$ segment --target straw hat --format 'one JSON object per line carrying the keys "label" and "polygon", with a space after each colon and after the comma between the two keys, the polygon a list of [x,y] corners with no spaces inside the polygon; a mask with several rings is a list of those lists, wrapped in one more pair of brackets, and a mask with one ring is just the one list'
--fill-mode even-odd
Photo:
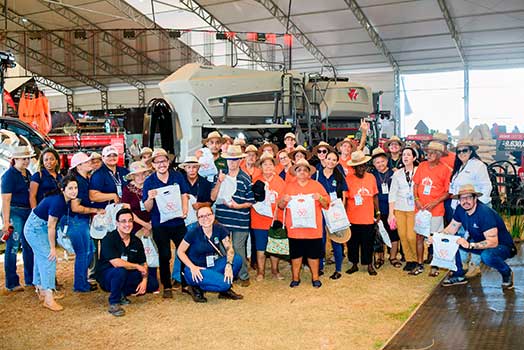
{"label": "straw hat", "polygon": [[279,149],[278,148],[275,144],[268,142],[264,142],[258,149],[258,154],[261,155],[266,147],[271,147],[273,151],[273,154],[277,154]]}
{"label": "straw hat", "polygon": [[332,146],[327,143],[323,141],[321,141],[318,145],[313,148],[312,153],[313,155],[317,155],[318,154],[318,150],[323,147],[324,148],[328,149],[329,152],[334,152],[335,150]]}
{"label": "straw hat", "polygon": [[310,175],[314,174],[317,170],[314,166],[310,165],[308,161],[304,159],[301,159],[295,163],[290,169],[289,171],[291,175],[296,176],[296,169],[300,167],[306,167],[309,169]]}
{"label": "straw hat", "polygon": [[473,194],[479,197],[483,195],[482,193],[476,191],[473,185],[469,184],[467,184],[460,187],[458,194],[451,196],[452,199],[460,199],[458,198],[462,195],[469,194]]}
{"label": "straw hat", "polygon": [[348,166],[354,167],[363,164],[368,163],[371,158],[370,156],[366,156],[363,151],[356,151],[351,154],[351,158],[347,163]]}
{"label": "straw hat", "polygon": [[290,132],[289,132],[285,134],[284,139],[284,140],[289,137],[290,138],[294,139],[295,141],[296,139],[296,135],[294,133]]}
{"label": "straw hat", "polygon": [[258,151],[257,147],[253,145],[250,145],[246,147],[244,152],[246,153],[253,152],[258,153]]}
{"label": "straw hat", "polygon": [[163,156],[168,158],[169,163],[170,162],[174,159],[174,155],[170,154],[169,154],[162,148],[158,148],[153,151],[151,158],[147,160],[148,165],[149,164],[154,161],[155,158]]}
{"label": "straw hat", "polygon": [[402,146],[403,148],[405,144],[404,143],[398,136],[394,135],[392,137],[387,140],[384,144],[384,148],[388,149],[390,144],[394,142],[398,143],[402,149]]}
{"label": "straw hat", "polygon": [[178,166],[183,169],[185,169],[186,166],[191,165],[196,165],[200,166],[200,164],[197,158],[198,157],[192,156],[187,156],[183,163],[182,163]]}
{"label": "straw hat", "polygon": [[90,154],[90,158],[93,159],[102,159],[102,157],[99,153],[95,152],[93,152]]}
{"label": "straw hat", "polygon": [[238,138],[238,137],[234,139],[233,144],[236,145],[245,146],[246,144],[246,140],[243,138]]}
{"label": "straw hat", "polygon": [[148,172],[152,172],[151,168],[148,166],[142,161],[136,161],[132,163],[131,164],[129,168],[130,172],[125,176],[126,180],[131,181],[133,178],[133,176],[139,173]]}
{"label": "straw hat", "polygon": [[373,159],[379,156],[383,156],[387,158],[388,156],[386,152],[380,147],[376,147],[372,152],[371,159]]}
{"label": "straw hat", "polygon": [[352,138],[346,137],[341,141],[336,144],[336,146],[335,146],[338,151],[341,152],[341,146],[345,143],[349,143],[351,147],[351,152],[354,152],[356,149],[356,147],[354,143]]}
{"label": "straw hat", "polygon": [[30,146],[15,146],[11,148],[11,154],[10,158],[12,159],[16,159],[29,158],[33,157],[36,155],[33,148]]}
{"label": "straw hat", "polygon": [[246,157],[246,154],[242,152],[241,146],[237,145],[229,145],[227,149],[227,151],[222,153],[222,158],[232,160],[240,159]]}
{"label": "straw hat", "polygon": [[476,150],[480,147],[476,144],[474,144],[472,140],[468,138],[464,138],[464,139],[459,140],[457,144],[456,149],[458,149],[461,147],[468,147]]}
{"label": "straw hat", "polygon": [[433,141],[436,141],[448,144],[450,143],[447,135],[442,133],[435,133],[432,138]]}
{"label": "straw hat", "polygon": [[152,154],[153,152],[153,150],[152,149],[148,147],[143,147],[140,153],[140,155],[141,157],[146,154]]}
{"label": "straw hat", "polygon": [[301,145],[300,145],[296,147],[295,150],[289,153],[289,156],[293,161],[295,158],[296,153],[300,153],[298,152],[305,154],[305,157],[308,161],[311,157],[311,152],[310,152],[305,148]]}
{"label": "straw hat", "polygon": [[443,144],[436,141],[431,141],[426,148],[426,151],[434,151],[439,152],[442,154],[446,153],[446,150],[444,145]]}
{"label": "straw hat", "polygon": [[70,169],[73,169],[80,165],[89,161],[93,158],[89,156],[86,153],[82,152],[78,152],[72,156],[71,161]]}
{"label": "straw hat", "polygon": [[351,237],[351,231],[350,227],[347,228],[343,230],[335,232],[330,232],[326,225],[326,231],[328,235],[331,240],[337,243],[343,244],[347,242]]}
{"label": "straw hat", "polygon": [[276,167],[277,161],[269,152],[264,152],[256,162],[256,166],[261,167],[261,164],[266,160],[270,159]]}
{"label": "straw hat", "polygon": [[222,136],[218,131],[214,131],[210,133],[209,132],[208,137],[202,140],[202,144],[206,145],[205,144],[210,140],[213,139],[218,139],[220,143],[224,143],[225,139]]}

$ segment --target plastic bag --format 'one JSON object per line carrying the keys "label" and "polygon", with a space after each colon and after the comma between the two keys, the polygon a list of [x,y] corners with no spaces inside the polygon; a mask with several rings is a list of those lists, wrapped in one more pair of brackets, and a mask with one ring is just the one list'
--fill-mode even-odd
{"label": "plastic bag", "polygon": [[158,251],[156,247],[152,238],[143,236],[140,238],[144,247],[144,250],[148,267],[159,267],[159,256]]}
{"label": "plastic bag", "polygon": [[381,220],[377,222],[378,228],[378,232],[384,244],[386,244],[390,249],[392,246],[392,244],[388,233],[382,221]]}
{"label": "plastic bag", "polygon": [[273,197],[266,183],[265,188],[265,195],[263,200],[255,203],[254,205],[253,203],[253,209],[259,214],[263,216],[269,217],[273,217],[272,205],[271,198]]}
{"label": "plastic bag", "polygon": [[108,204],[105,209],[105,213],[107,225],[107,232],[110,232],[116,230],[116,216],[117,212],[123,208],[123,204],[119,203],[119,204],[112,203],[114,204]]}
{"label": "plastic bag", "polygon": [[205,177],[212,180],[213,177],[219,173],[215,165],[214,160],[213,154],[211,152],[209,148],[203,148],[199,150],[202,152],[202,156],[199,158],[198,162],[200,165],[198,172],[199,176]]}
{"label": "plastic bag", "polygon": [[175,218],[179,218],[183,216],[181,195],[180,188],[178,184],[166,186],[157,189],[157,194],[155,198],[156,203],[160,214],[160,224]]}
{"label": "plastic bag", "polygon": [[438,233],[433,233],[433,258],[431,262],[431,266],[435,266],[448,269],[452,271],[457,271],[457,267],[455,261],[455,257],[459,248],[457,241],[460,237],[460,236],[442,234]]}
{"label": "plastic bag", "polygon": [[289,208],[291,215],[292,228],[317,228],[316,219],[315,206],[315,202],[312,195],[297,195],[291,197],[287,207]]}
{"label": "plastic bag", "polygon": [[431,222],[432,216],[431,212],[430,212],[426,210],[419,210],[415,215],[414,231],[418,234],[422,235],[426,237],[429,237],[431,229]]}
{"label": "plastic bag", "polygon": [[226,175],[224,180],[220,185],[219,191],[217,195],[216,203],[219,204],[226,204],[232,201],[232,198],[237,189],[237,183],[236,178]]}
{"label": "plastic bag", "polygon": [[323,209],[322,210],[326,224],[330,232],[336,232],[341,231],[347,229],[350,225],[347,214],[341,199],[338,198],[330,202],[330,206],[327,210]]}
{"label": "plastic bag", "polygon": [[193,207],[193,206],[197,201],[196,197],[190,194],[189,193],[188,208],[188,212],[186,217],[184,221],[187,227],[188,226],[196,222],[197,222],[197,218],[196,211]]}

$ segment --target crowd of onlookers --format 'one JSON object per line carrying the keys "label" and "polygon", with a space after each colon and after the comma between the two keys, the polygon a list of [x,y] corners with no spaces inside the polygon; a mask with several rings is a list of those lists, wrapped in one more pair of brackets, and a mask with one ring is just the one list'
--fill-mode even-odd
{"label": "crowd of onlookers", "polygon": [[[461,235],[457,243],[462,247],[456,255],[457,270],[446,278],[444,285],[462,284],[480,274],[480,262],[497,269],[503,277],[503,288],[513,288],[512,272],[504,261],[511,256],[512,240],[499,217],[490,207],[491,184],[486,167],[476,153],[478,146],[468,139],[459,140],[452,153],[447,135],[435,134],[429,145],[407,144],[395,135],[370,153],[366,146],[367,123],[361,123],[362,140],[347,137],[333,146],[323,141],[309,149],[296,144],[295,134],[287,133],[284,138],[285,148],[279,149],[276,144],[248,145],[241,139],[232,139],[215,131],[202,140],[203,148],[173,168],[174,156],[163,150],[131,145],[133,160],[128,169],[117,165],[119,153],[113,146],[106,146],[100,154],[75,153],[67,174],[61,175],[59,156],[54,149],[43,149],[38,160],[38,171],[32,175],[27,168],[34,152],[30,146],[13,147],[11,166],[2,177],[2,213],[6,242],[5,263],[5,287],[9,291],[23,290],[16,269],[17,252],[22,245],[25,287],[32,286],[45,307],[57,311],[64,309],[57,301],[65,295],[56,278],[57,237],[68,236],[75,254],[73,291],[81,293],[102,289],[109,292],[109,312],[117,317],[125,314],[122,306],[130,302],[127,296],[161,292],[163,298],[172,298],[174,288],[190,294],[195,302],[207,302],[205,292],[218,292],[220,298],[237,300],[243,297],[231,288],[235,280],[242,288],[251,285],[249,267],[256,269],[256,282],[266,278],[266,261],[269,257],[271,278],[285,279],[279,270],[283,259],[291,263],[291,288],[301,285],[301,268],[307,266],[313,287],[321,288],[325,264],[334,262],[335,268],[329,279],[342,279],[344,256],[350,262],[345,274],[357,273],[361,267],[372,277],[385,262],[415,277],[428,269],[429,276],[439,276],[439,266],[432,266],[432,236],[417,231],[419,211],[428,213],[427,230]],[[98,240],[91,237],[90,230],[94,217],[106,215],[107,204],[122,204],[114,216],[114,229]]]}

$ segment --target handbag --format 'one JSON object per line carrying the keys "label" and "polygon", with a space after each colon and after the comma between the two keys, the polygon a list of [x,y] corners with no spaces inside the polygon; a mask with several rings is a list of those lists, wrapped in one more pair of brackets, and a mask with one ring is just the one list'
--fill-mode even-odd
{"label": "handbag", "polygon": [[[276,256],[283,259],[289,259],[289,242],[286,229],[284,224],[279,220],[275,219],[278,208],[277,206],[274,214],[272,223],[268,231],[268,242],[266,248],[266,253],[270,255]],[[285,208],[284,210],[284,221],[285,219]]]}

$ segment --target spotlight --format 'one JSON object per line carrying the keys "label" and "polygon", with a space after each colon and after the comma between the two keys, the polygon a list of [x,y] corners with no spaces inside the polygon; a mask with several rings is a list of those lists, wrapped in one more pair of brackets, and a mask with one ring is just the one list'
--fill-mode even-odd
{"label": "spotlight", "polygon": [[135,30],[124,30],[123,33],[123,38],[128,39],[135,39],[136,35]]}
{"label": "spotlight", "polygon": [[87,39],[87,35],[86,31],[82,30],[79,30],[74,32],[74,37],[75,39],[79,39],[86,40]]}
{"label": "spotlight", "polygon": [[177,39],[181,37],[181,32],[178,30],[170,30],[169,33],[169,37],[173,39]]}

